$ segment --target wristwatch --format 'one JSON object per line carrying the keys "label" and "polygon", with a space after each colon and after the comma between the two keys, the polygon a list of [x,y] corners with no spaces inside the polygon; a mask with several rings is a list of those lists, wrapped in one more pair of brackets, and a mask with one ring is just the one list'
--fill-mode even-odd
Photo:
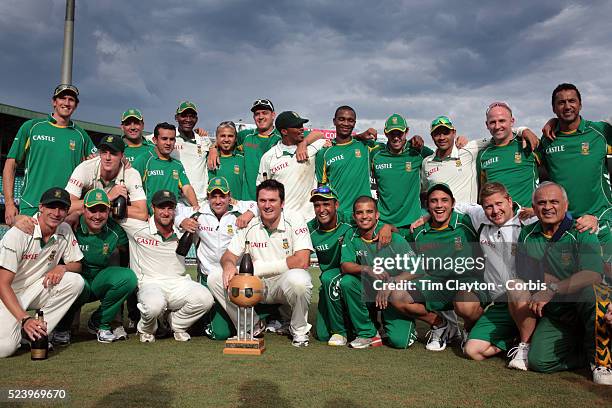
{"label": "wristwatch", "polygon": [[32,319],[32,316],[27,316],[21,319],[21,326],[23,327],[26,322],[31,319]]}
{"label": "wristwatch", "polygon": [[547,287],[549,289],[555,294],[557,294],[559,290],[558,284],[553,282],[551,283],[549,283]]}

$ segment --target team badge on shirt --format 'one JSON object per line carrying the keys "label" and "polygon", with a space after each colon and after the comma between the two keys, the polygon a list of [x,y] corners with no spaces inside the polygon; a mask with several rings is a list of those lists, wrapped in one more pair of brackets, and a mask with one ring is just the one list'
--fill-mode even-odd
{"label": "team badge on shirt", "polygon": [[227,232],[229,235],[233,235],[234,231],[233,230],[233,226],[230,224],[228,224],[227,227]]}
{"label": "team badge on shirt", "polygon": [[587,142],[583,142],[581,146],[581,154],[584,155],[589,155],[589,149],[590,151],[589,143]]}
{"label": "team badge on shirt", "polygon": [[70,140],[69,142],[69,146],[70,150],[74,151],[76,147],[76,142],[74,140]]}
{"label": "team badge on shirt", "polygon": [[172,173],[172,177],[176,180],[180,179],[179,178],[179,175],[177,170],[173,170]]}
{"label": "team badge on shirt", "polygon": [[411,162],[406,162],[405,165],[405,171],[407,172],[411,172],[412,170]]}
{"label": "team badge on shirt", "polygon": [[522,160],[520,152],[515,152],[514,158],[514,162],[518,164],[522,162]]}
{"label": "team badge on shirt", "polygon": [[572,262],[572,256],[570,251],[563,249],[561,251],[561,255],[560,257],[562,265],[566,267],[570,265]]}
{"label": "team badge on shirt", "polygon": [[462,163],[460,159],[458,159],[455,161],[456,167],[462,167]]}
{"label": "team badge on shirt", "polygon": [[454,242],[455,250],[457,251],[461,251],[463,248],[463,244],[461,240],[461,237],[455,237]]}
{"label": "team badge on shirt", "polygon": [[58,251],[54,250],[49,254],[48,259],[49,262],[53,262],[55,258],[57,252]]}
{"label": "team badge on shirt", "polygon": [[238,174],[236,175],[240,174],[240,169],[239,165],[235,164],[237,165],[234,165],[234,174]]}
{"label": "team badge on shirt", "polygon": [[361,158],[361,151],[359,149],[355,149],[355,157],[357,158]]}
{"label": "team badge on shirt", "polygon": [[285,250],[289,249],[289,246],[287,238],[283,238],[283,249],[285,249]]}
{"label": "team badge on shirt", "polygon": [[102,251],[103,255],[108,255],[109,253],[110,247],[108,243],[104,243],[103,246]]}

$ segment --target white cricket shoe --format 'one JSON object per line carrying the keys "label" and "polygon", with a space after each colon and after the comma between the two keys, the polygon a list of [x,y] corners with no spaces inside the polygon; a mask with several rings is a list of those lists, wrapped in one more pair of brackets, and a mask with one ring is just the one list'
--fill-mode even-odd
{"label": "white cricket shoe", "polygon": [[521,342],[519,345],[509,350],[507,356],[511,358],[510,362],[508,364],[508,368],[521,370],[524,371],[528,371],[528,355],[530,344]]}
{"label": "white cricket shoe", "polygon": [[124,340],[128,339],[128,335],[123,325],[119,325],[121,326],[118,326],[112,331],[116,338],[116,340]]}
{"label": "white cricket shoe", "polygon": [[330,338],[327,343],[330,346],[346,346],[347,342],[347,338],[339,334],[333,334]]}
{"label": "white cricket shoe", "polygon": [[99,329],[96,334],[97,336],[97,341],[101,343],[111,343],[118,339],[115,336],[112,331],[105,329]]}
{"label": "white cricket shoe", "polygon": [[191,336],[186,332],[174,332],[174,338],[176,341],[185,342],[191,340]]}
{"label": "white cricket shoe", "polygon": [[438,326],[432,326],[431,330],[427,334],[427,338],[426,349],[432,351],[443,351],[446,347],[449,339],[454,337],[456,334],[456,328],[448,323],[448,321],[444,320],[442,325]]}
{"label": "white cricket shoe", "polygon": [[593,376],[593,383],[601,385],[612,385],[612,369],[607,367],[601,366],[597,366],[592,370]]}
{"label": "white cricket shoe", "polygon": [[155,342],[155,337],[153,334],[147,333],[139,333],[139,339],[141,343],[150,343]]}

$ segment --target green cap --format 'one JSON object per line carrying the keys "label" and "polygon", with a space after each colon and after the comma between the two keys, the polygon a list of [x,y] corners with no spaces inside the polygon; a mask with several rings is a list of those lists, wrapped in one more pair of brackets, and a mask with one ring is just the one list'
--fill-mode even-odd
{"label": "green cap", "polygon": [[449,186],[445,183],[436,183],[429,187],[429,188],[427,192],[427,198],[435,191],[443,191],[449,195],[450,197],[454,199],[454,197],[452,191]]}
{"label": "green cap", "polygon": [[302,128],[303,124],[308,122],[310,120],[300,117],[299,114],[293,111],[284,111],[278,115],[275,121],[275,127],[280,130],[290,128]]}
{"label": "green cap", "polygon": [[440,127],[445,127],[451,130],[455,130],[455,128],[452,123],[450,119],[446,116],[439,116],[433,120],[431,124],[430,134],[431,133],[433,133],[435,129],[439,128]]}
{"label": "green cap", "polygon": [[153,206],[159,206],[160,204],[169,202],[175,204],[178,202],[174,193],[168,190],[159,190],[154,194],[152,198],[151,203]]}
{"label": "green cap", "polygon": [[130,108],[123,113],[121,117],[121,122],[123,122],[127,120],[127,119],[131,117],[135,118],[140,121],[143,121],[143,116],[140,110],[134,108]]}
{"label": "green cap", "polygon": [[386,120],[385,124],[384,133],[388,133],[394,130],[398,130],[404,132],[409,128],[406,121],[401,115],[397,114],[393,114]]}
{"label": "green cap", "polygon": [[212,193],[214,190],[218,190],[222,192],[224,194],[228,194],[230,191],[229,183],[225,177],[214,177],[209,181],[207,191],[208,193]]}
{"label": "green cap", "polygon": [[111,206],[110,201],[107,195],[104,190],[100,189],[93,189],[86,193],[84,200],[84,206],[89,208],[98,205],[104,205],[109,207]]}
{"label": "green cap", "polygon": [[331,187],[330,187],[326,185],[322,185],[312,190],[310,195],[311,195],[310,201],[312,202],[316,201],[317,198],[330,199],[338,200],[338,198],[336,194]]}
{"label": "green cap", "polygon": [[69,208],[71,204],[70,196],[68,192],[62,188],[56,187],[52,187],[54,188],[49,189],[43,193],[40,200],[40,204],[45,205],[53,203],[59,203],[63,204]]}
{"label": "green cap", "polygon": [[195,104],[191,102],[187,101],[182,101],[177,108],[176,113],[177,114],[183,113],[184,111],[189,110],[193,110],[197,115],[197,108]]}
{"label": "green cap", "polygon": [[63,93],[72,93],[78,103],[79,100],[78,97],[79,96],[79,92],[76,86],[69,84],[60,84],[55,88],[53,96],[54,99]]}
{"label": "green cap", "polygon": [[117,152],[124,152],[125,148],[125,144],[121,137],[116,135],[108,135],[104,136],[98,144],[98,148],[100,151],[103,147],[107,147],[110,150]]}

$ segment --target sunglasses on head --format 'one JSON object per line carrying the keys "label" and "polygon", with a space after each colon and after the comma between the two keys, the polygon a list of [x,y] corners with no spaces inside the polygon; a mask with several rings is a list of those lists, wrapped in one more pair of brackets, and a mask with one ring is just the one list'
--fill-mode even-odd
{"label": "sunglasses on head", "polygon": [[486,115],[488,115],[491,109],[495,108],[496,107],[502,107],[508,110],[512,116],[512,110],[509,105],[505,102],[501,101],[497,101],[492,103],[491,103],[488,107],[486,111]]}
{"label": "sunglasses on head", "polygon": [[266,99],[259,99],[254,102],[253,101],[252,109],[256,107],[262,106],[267,107],[271,110],[274,111],[274,108],[271,102],[272,101],[270,101]]}
{"label": "sunglasses on head", "polygon": [[316,188],[311,191],[311,196],[313,196],[317,194],[331,194],[332,192],[331,188],[328,186],[321,186],[317,188]]}

